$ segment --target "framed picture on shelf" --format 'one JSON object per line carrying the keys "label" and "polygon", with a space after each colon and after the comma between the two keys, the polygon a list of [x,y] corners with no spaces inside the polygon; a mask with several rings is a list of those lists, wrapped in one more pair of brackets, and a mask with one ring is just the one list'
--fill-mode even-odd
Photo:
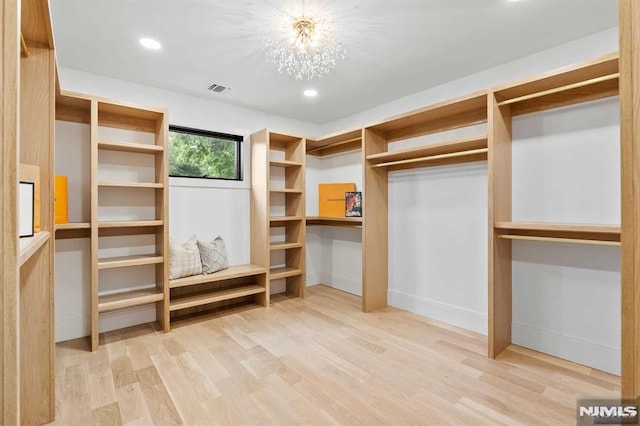
{"label": "framed picture on shelf", "polygon": [[345,217],[362,217],[363,210],[362,205],[362,192],[345,192]]}
{"label": "framed picture on shelf", "polygon": [[19,234],[20,238],[27,237],[32,237],[34,234],[34,210],[35,188],[35,182],[27,182],[21,181],[19,187]]}

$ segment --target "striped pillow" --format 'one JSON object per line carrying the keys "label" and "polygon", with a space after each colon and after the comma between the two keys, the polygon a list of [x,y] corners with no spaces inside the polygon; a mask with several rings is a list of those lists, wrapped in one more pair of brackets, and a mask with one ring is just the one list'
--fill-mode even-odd
{"label": "striped pillow", "polygon": [[169,238],[169,278],[172,279],[201,274],[202,272],[202,266],[197,242],[197,238],[194,234],[188,241],[183,244],[177,244],[173,239]]}

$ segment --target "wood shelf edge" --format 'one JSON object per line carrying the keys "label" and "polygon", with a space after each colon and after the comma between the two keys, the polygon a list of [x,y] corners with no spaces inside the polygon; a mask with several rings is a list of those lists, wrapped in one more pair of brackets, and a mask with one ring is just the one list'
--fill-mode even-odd
{"label": "wood shelf edge", "polygon": [[22,238],[19,241],[19,245],[18,266],[20,267],[26,263],[32,256],[36,254],[41,247],[50,239],[50,234],[47,230],[33,234],[35,236]]}

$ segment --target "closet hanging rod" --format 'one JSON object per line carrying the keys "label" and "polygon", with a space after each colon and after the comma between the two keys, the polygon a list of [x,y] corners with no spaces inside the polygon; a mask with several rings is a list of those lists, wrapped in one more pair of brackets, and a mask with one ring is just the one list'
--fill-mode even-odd
{"label": "closet hanging rod", "polygon": [[487,153],[489,148],[482,148],[480,149],[470,150],[466,151],[435,155],[416,158],[411,159],[388,162],[372,165],[372,167],[387,167],[391,166],[407,164],[423,162],[433,161],[441,159],[453,158],[458,157],[469,156],[477,154]]}
{"label": "closet hanging rod", "polygon": [[515,235],[499,235],[498,238],[504,239],[548,242],[571,243],[581,244],[596,245],[621,246],[621,243],[617,241],[595,240],[569,238],[547,237],[529,236]]}
{"label": "closet hanging rod", "polygon": [[358,141],[361,141],[362,137],[356,137],[358,138],[354,138],[329,144],[325,146],[318,147],[308,150],[307,149],[307,153],[310,153],[342,145]]}
{"label": "closet hanging rod", "polygon": [[534,93],[511,99],[506,100],[498,103],[498,106],[502,106],[537,98],[566,91],[573,89],[587,86],[611,80],[618,79],[621,74],[618,73],[608,75],[599,77],[563,86]]}

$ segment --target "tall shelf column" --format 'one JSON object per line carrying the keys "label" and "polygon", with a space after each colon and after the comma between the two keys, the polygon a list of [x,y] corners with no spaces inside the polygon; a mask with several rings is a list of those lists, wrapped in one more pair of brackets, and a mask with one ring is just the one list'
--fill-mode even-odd
{"label": "tall shelf column", "polygon": [[640,397],[640,228],[640,219],[640,180],[639,176],[640,162],[640,4],[635,0],[619,0],[620,24],[620,76],[621,136],[622,186],[622,224],[621,228],[622,260],[622,337],[621,342],[622,364],[622,396],[634,398]]}

